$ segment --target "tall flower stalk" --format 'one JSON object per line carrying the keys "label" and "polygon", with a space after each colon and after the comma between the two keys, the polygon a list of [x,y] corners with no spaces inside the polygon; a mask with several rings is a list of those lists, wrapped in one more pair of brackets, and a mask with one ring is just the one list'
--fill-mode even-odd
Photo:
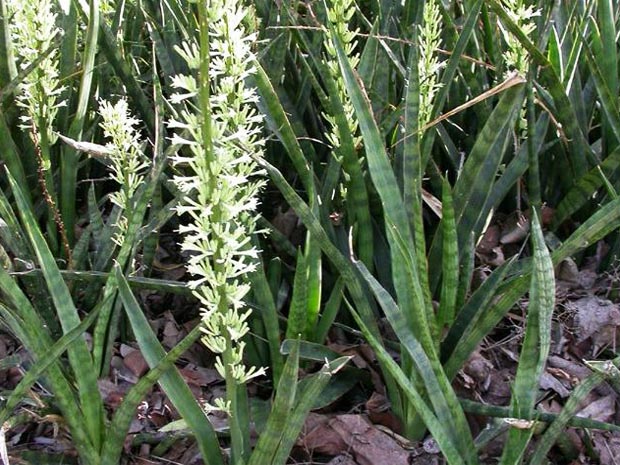
{"label": "tall flower stalk", "polygon": [[180,91],[172,97],[173,102],[186,104],[179,117],[169,122],[169,127],[177,129],[172,141],[182,147],[172,161],[180,173],[173,179],[184,197],[176,211],[190,220],[179,228],[184,237],[182,249],[190,253],[187,269],[193,277],[191,285],[201,305],[204,344],[217,355],[216,368],[226,381],[226,399],[216,400],[216,407],[229,413],[234,464],[236,455],[249,452],[248,438],[239,416],[245,397],[243,386],[249,379],[264,374],[264,369],[244,366],[243,357],[245,344],[242,339],[249,332],[248,319],[251,312],[243,300],[250,288],[243,276],[255,271],[258,252],[251,244],[251,236],[255,232],[258,200],[258,194],[263,184],[255,159],[262,156],[264,141],[261,135],[261,117],[254,108],[257,98],[255,90],[245,84],[247,79],[254,71],[252,46],[257,36],[248,31],[245,23],[251,11],[235,0],[210,0],[199,3],[200,25],[200,43],[186,43],[178,51],[198,77],[183,75],[174,77],[174,86]]}
{"label": "tall flower stalk", "polygon": [[331,114],[323,113],[331,129],[326,136],[332,147],[335,159],[342,164],[343,180],[341,187],[341,198],[345,203],[349,224],[353,225],[353,244],[361,260],[372,270],[373,264],[373,243],[371,219],[369,213],[368,195],[363,172],[362,143],[357,116],[347,90],[338,59],[338,54],[333,38],[340,42],[350,66],[355,70],[360,63],[360,56],[357,50],[357,39],[358,30],[350,28],[356,9],[355,2],[351,0],[330,1],[327,10],[329,25],[335,34],[327,34],[325,42],[326,63],[328,78],[327,85],[331,103]]}

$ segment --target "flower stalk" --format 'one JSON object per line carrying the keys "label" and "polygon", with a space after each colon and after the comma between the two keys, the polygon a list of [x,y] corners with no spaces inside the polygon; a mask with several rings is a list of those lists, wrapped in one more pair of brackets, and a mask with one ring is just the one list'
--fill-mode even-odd
{"label": "flower stalk", "polygon": [[126,98],[120,98],[115,105],[105,100],[101,100],[99,110],[102,120],[101,126],[104,132],[104,136],[110,140],[106,145],[111,171],[111,178],[120,185],[120,190],[111,194],[110,199],[114,205],[118,206],[122,211],[117,224],[117,230],[114,240],[119,246],[122,242],[128,226],[127,222],[129,216],[126,212],[131,211],[133,196],[138,188],[144,181],[144,170],[149,166],[141,148],[141,142],[136,127],[141,122],[130,114]]}
{"label": "flower stalk", "polygon": [[230,416],[233,463],[243,462],[250,450],[247,427],[244,383],[264,373],[264,369],[244,366],[243,357],[245,344],[242,339],[249,332],[248,319],[251,313],[243,301],[250,287],[243,278],[255,270],[258,251],[250,242],[256,227],[257,196],[264,183],[255,160],[261,157],[264,143],[261,134],[261,118],[254,107],[257,97],[255,90],[246,85],[246,79],[254,72],[252,46],[257,36],[247,30],[246,21],[251,10],[233,0],[210,0],[199,3],[200,41],[185,44],[177,50],[197,76],[189,75],[176,76],[172,83],[180,92],[172,96],[173,103],[186,103],[177,118],[169,122],[169,127],[178,129],[171,141],[182,148],[172,160],[179,173],[173,180],[183,197],[176,211],[190,220],[179,228],[184,237],[182,249],[190,254],[187,271],[194,277],[190,284],[201,305],[203,342],[216,356],[216,368],[226,381],[226,399],[215,400],[215,408],[226,411]]}
{"label": "flower stalk", "polygon": [[[50,147],[56,142],[56,136],[53,130],[53,124],[59,108],[66,103],[59,98],[64,88],[60,85],[59,72],[59,52],[53,45],[61,31],[56,25],[56,15],[53,2],[49,0],[36,0],[26,7],[19,0],[8,0],[7,5],[7,12],[11,18],[9,28],[15,54],[19,62],[19,70],[25,70],[36,64],[35,68],[25,76],[19,87],[16,104],[23,109],[20,128],[29,134],[35,147],[35,164],[41,183],[45,185],[45,200],[49,208],[48,229],[53,248],[57,245],[56,228],[61,229],[58,219],[56,204],[56,193],[54,187]],[[42,54],[46,57],[41,59]]]}

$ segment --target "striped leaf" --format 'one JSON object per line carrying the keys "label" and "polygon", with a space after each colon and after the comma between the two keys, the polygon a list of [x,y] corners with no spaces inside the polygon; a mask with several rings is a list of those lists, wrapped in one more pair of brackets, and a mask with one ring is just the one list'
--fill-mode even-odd
{"label": "striped leaf", "polygon": [[458,289],[459,277],[459,258],[457,232],[454,209],[452,200],[451,189],[448,181],[444,179],[443,185],[442,202],[442,232],[443,236],[442,257],[442,281],[440,305],[438,311],[438,324],[439,328],[450,327],[454,321],[456,309],[455,307]]}
{"label": "striped leaf", "polygon": [[[511,403],[515,417],[535,420],[534,408],[538,398],[540,381],[550,349],[551,335],[551,320],[555,304],[555,283],[552,259],[544,241],[541,227],[536,212],[532,216],[532,222],[531,229],[534,254],[525,334],[517,368]],[[517,465],[521,462],[528,444],[533,433],[533,422],[530,428],[511,427],[501,460],[501,465]]]}

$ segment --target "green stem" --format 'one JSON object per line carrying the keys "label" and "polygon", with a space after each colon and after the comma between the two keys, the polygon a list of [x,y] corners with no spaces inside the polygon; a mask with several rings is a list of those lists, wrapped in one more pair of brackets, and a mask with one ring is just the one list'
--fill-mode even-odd
{"label": "green stem", "polygon": [[199,81],[199,104],[202,121],[201,127],[202,139],[207,161],[211,161],[213,156],[212,143],[210,97],[210,81],[209,76],[210,52],[208,10],[208,1],[198,2],[199,16],[200,40],[200,58]]}
{"label": "green stem", "polygon": [[231,463],[234,465],[240,465],[244,463],[244,439],[239,421],[237,392],[238,382],[233,376],[232,370],[233,364],[232,349],[233,351],[232,342],[228,334],[225,334],[227,348],[222,355],[222,359],[225,367],[226,395],[226,399],[230,406],[230,417],[229,421],[230,426],[231,446]]}

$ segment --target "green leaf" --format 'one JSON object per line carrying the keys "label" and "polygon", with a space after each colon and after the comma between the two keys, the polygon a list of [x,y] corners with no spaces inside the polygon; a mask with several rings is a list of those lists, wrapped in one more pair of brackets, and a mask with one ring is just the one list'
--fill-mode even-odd
{"label": "green leaf", "polygon": [[[515,259],[507,261],[491,273],[482,284],[459,310],[456,319],[442,343],[441,350],[442,360],[446,360],[451,356],[454,351],[459,351],[458,342],[463,339],[477,328],[477,323],[489,308],[493,301],[497,296],[497,291],[502,283]],[[454,374],[452,369],[446,368],[450,380]]]}
{"label": "green leaf", "polygon": [[277,385],[280,378],[283,366],[283,359],[279,352],[280,344],[280,332],[278,314],[273,295],[270,290],[263,265],[261,260],[255,272],[251,274],[250,279],[252,286],[252,292],[253,298],[258,308],[264,326],[268,341],[270,357],[270,364],[274,385]]}
{"label": "green leaf", "polygon": [[[100,23],[100,9],[99,0],[89,0],[89,20],[86,35],[86,42],[82,56],[81,73],[77,107],[67,136],[75,140],[82,140],[82,136],[86,113],[91,99],[91,88],[94,71],[95,59],[97,53],[98,35]],[[76,205],[77,177],[79,154],[74,150],[63,144],[61,160],[61,190],[60,194],[61,204],[61,213],[67,232],[69,243],[73,245],[74,239],[75,213]],[[71,11],[75,21],[75,6],[71,6]]]}
{"label": "green leaf", "polygon": [[597,192],[604,183],[604,178],[601,174],[601,170],[605,177],[611,177],[617,170],[620,165],[620,147],[617,148],[604,159],[601,164],[596,166],[579,179],[559,203],[554,213],[553,224],[554,229],[560,226],[564,221],[594,198]]}
{"label": "green leaf", "polygon": [[506,90],[481,131],[477,136],[475,144],[467,158],[460,175],[454,186],[454,207],[458,228],[459,248],[464,247],[469,235],[472,231],[477,239],[480,234],[490,211],[480,207],[485,205],[487,200],[491,194],[496,174],[507,146],[512,137],[510,132],[514,125],[523,101],[524,85],[516,85]]}
{"label": "green leaf", "polygon": [[339,64],[346,87],[357,116],[365,146],[368,163],[369,173],[382,202],[384,214],[399,230],[408,243],[412,243],[410,230],[397,183],[384,146],[383,140],[373,116],[369,100],[364,91],[348,60],[347,56],[336,33],[332,30],[330,35],[337,51]]}
{"label": "green leaf", "polygon": [[300,359],[310,360],[322,362],[325,361],[332,361],[339,358],[339,354],[322,344],[314,343],[306,341],[301,341],[298,339],[285,339],[283,342],[280,350],[282,354],[287,355],[291,354],[294,350],[298,351]]}
{"label": "green leaf", "polygon": [[303,427],[306,418],[330,380],[333,374],[337,373],[353,357],[341,357],[324,365],[319,372],[313,375],[304,383],[299,386],[293,407],[291,411],[287,413],[285,425],[286,429],[283,434],[270,464],[275,465],[285,465],[292,449]]}
{"label": "green leaf", "polygon": [[269,126],[284,146],[309,196],[314,192],[314,183],[309,165],[300,146],[295,133],[281,103],[279,98],[270,81],[268,76],[258,62],[254,62],[257,72],[252,78],[252,83],[257,89],[261,98],[258,104],[261,111],[264,115]]}
{"label": "green leaf", "polygon": [[398,384],[404,395],[413,406],[422,419],[450,465],[464,464],[468,463],[457,448],[452,439],[453,430],[447,425],[439,421],[415,387],[410,379],[397,364],[375,336],[369,331],[367,325],[353,307],[349,306],[351,313],[362,330],[365,337],[373,349],[381,365],[383,371],[389,373]]}
{"label": "green leaf", "polygon": [[[605,139],[606,143],[606,148],[616,148],[620,142],[620,112],[617,101],[617,96],[614,95],[613,86],[617,87],[617,80],[606,76],[599,65],[601,57],[595,57],[585,38],[584,41],[585,57],[591,71],[593,80],[599,95],[598,101],[600,102],[606,118],[604,120],[606,131]],[[616,55],[606,51],[600,53],[606,55],[612,55],[615,60]],[[604,60],[603,65],[610,64]],[[595,38],[601,39],[594,34]],[[600,3],[605,3],[605,0]]]}
{"label": "green leaf", "polygon": [[[36,359],[43,358],[54,344],[43,322],[17,284],[4,269],[0,267],[0,288],[2,292],[2,300],[9,305],[0,304],[0,313],[7,324],[20,341]],[[89,438],[85,419],[74,394],[73,388],[65,376],[58,361],[54,359],[52,365],[48,367],[47,377],[52,387],[56,401],[72,433],[73,441],[81,457],[89,463],[94,463],[98,456],[98,452]]]}
{"label": "green leaf", "polygon": [[292,339],[305,335],[308,323],[307,318],[308,282],[308,268],[306,264],[305,254],[297,253],[297,263],[294,280],[291,301],[287,323],[286,337]]}
{"label": "green leaf", "polygon": [[[479,15],[481,7],[485,3],[481,0],[471,5],[462,26],[461,32],[441,77],[441,85],[435,99],[431,116],[431,121],[440,116],[440,113],[445,104],[454,83],[456,74],[459,70],[460,61],[465,53],[471,37],[478,26],[479,22]],[[424,137],[421,152],[424,158],[422,166],[426,166],[426,162],[430,154],[434,141],[436,135],[436,131],[427,131]]]}
{"label": "green leaf", "polygon": [[[354,136],[351,132],[347,116],[344,109],[344,103],[341,99],[338,85],[325,62],[311,53],[312,61],[320,74],[321,79],[327,88],[329,95],[328,107],[337,125],[331,130],[337,133],[340,146],[335,148],[335,154],[329,160],[342,159],[342,168],[348,178],[347,183],[346,206],[350,224],[355,226],[354,236],[357,254],[372,270],[373,244],[373,234],[368,195],[362,163],[361,156],[355,146]],[[331,186],[328,190],[323,190],[324,197],[331,198],[333,194],[331,181],[324,184]]]}
{"label": "green leaf", "polygon": [[445,178],[443,184],[442,203],[442,230],[443,234],[442,261],[442,283],[440,304],[438,312],[438,325],[440,329],[451,326],[454,320],[456,308],[455,307],[457,295],[459,279],[459,258],[457,232],[450,185]]}
{"label": "green leaf", "polygon": [[341,306],[342,300],[342,294],[344,287],[344,283],[342,278],[338,278],[325,305],[324,305],[322,314],[313,339],[318,343],[322,343],[325,339],[336,318]]}
{"label": "green leaf", "polygon": [[570,396],[561,411],[547,429],[540,439],[533,453],[530,458],[529,465],[541,465],[545,462],[547,454],[568,425],[576,426],[578,425],[571,424],[571,420],[579,418],[575,416],[577,412],[582,406],[584,400],[591,391],[597,386],[604,381],[605,377],[601,374],[595,372],[584,379],[574,388]]}
{"label": "green leaf", "polygon": [[540,68],[540,83],[546,86],[553,100],[556,110],[555,115],[565,133],[571,136],[569,143],[570,156],[569,160],[573,169],[573,176],[581,177],[587,169],[587,158],[589,149],[585,135],[577,123],[578,119],[573,106],[568,98],[563,84],[546,58],[539,48],[534,44],[514,21],[498,0],[487,0],[488,5],[498,16],[504,26],[519,42],[528,52],[533,62]]}
{"label": "green leaf", "polygon": [[[79,338],[83,335],[94,322],[97,316],[100,306],[91,311],[87,317],[80,324],[60,338],[41,358],[38,358],[25,374],[6,400],[0,415],[0,424],[4,424],[13,410],[22,399],[26,397],[30,388],[52,364],[58,362],[63,353]],[[0,304],[0,311],[5,319],[12,315],[9,309]],[[20,340],[25,342],[28,338],[23,331]],[[16,327],[12,324],[12,328]]]}
{"label": "green leaf", "polygon": [[[604,108],[606,118],[602,120],[603,132],[603,150],[608,152],[618,147],[620,140],[620,134],[619,115],[617,111],[617,99],[613,96],[618,94],[620,87],[620,80],[618,76],[618,54],[610,52],[616,50],[617,34],[616,25],[617,3],[610,0],[602,0],[597,2],[597,16],[596,23],[592,17],[593,26],[591,39],[596,59],[590,63],[598,69],[593,74],[596,85],[599,90],[599,99]],[[585,58],[591,58],[588,49],[588,42],[584,40],[587,53]],[[615,106],[616,114],[611,112]],[[603,86],[606,92],[601,91]]]}
{"label": "green leaf", "polygon": [[399,340],[402,348],[406,350],[414,363],[426,388],[426,392],[432,404],[437,419],[446,427],[452,441],[459,450],[466,463],[478,463],[474,452],[473,441],[463,412],[448,379],[435,356],[426,352],[423,347],[410,330],[402,312],[397,304],[387,292],[359,261],[354,263],[368,284],[378,302],[385,313],[386,317]]}
{"label": "green leaf", "polygon": [[259,438],[254,450],[248,462],[248,465],[280,465],[273,461],[283,437],[287,435],[287,418],[294,406],[297,390],[297,374],[299,367],[299,343],[293,345],[282,372],[271,411],[265,429]]}
{"label": "green leaf", "polygon": [[[466,399],[459,399],[464,411],[472,414],[497,418],[509,418],[512,414],[510,406],[496,406],[473,401]],[[596,429],[604,431],[620,432],[620,426],[613,424],[594,420],[573,415],[569,417],[567,425],[575,428],[592,429]],[[560,414],[556,414],[536,411],[538,421],[543,421],[549,423],[553,422],[560,417]],[[577,386],[575,390],[581,392],[581,387]],[[590,380],[589,377],[582,381]],[[571,397],[566,403],[571,402]],[[526,420],[526,418],[521,419]]]}
{"label": "green leaf", "polygon": [[[550,349],[551,333],[551,320],[555,304],[555,284],[553,266],[549,252],[546,247],[537,214],[533,211],[531,230],[532,234],[534,255],[525,334],[519,359],[511,403],[516,417],[523,417],[534,420],[534,407],[537,400],[539,384]],[[520,464],[528,443],[533,433],[532,428],[524,428],[511,427],[501,460],[502,465],[515,465]]]}

